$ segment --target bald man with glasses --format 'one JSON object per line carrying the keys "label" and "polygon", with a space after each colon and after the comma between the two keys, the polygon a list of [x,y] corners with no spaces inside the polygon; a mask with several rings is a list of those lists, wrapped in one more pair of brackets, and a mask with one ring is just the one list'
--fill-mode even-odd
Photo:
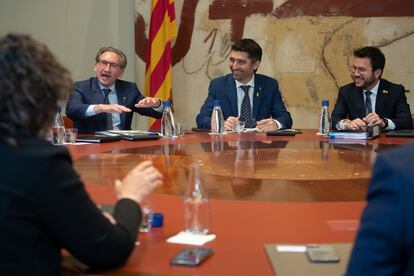
{"label": "bald man with glasses", "polygon": [[133,114],[132,112],[136,112],[142,115],[157,118],[161,117],[163,108],[161,99],[142,96],[135,83],[124,81],[119,79],[122,75],[127,64],[127,60],[125,54],[118,49],[111,47],[104,47],[99,49],[96,55],[94,71],[96,76],[86,80],[76,82],[74,85],[74,91],[67,102],[66,109],[66,115],[74,121],[74,126],[78,129],[79,133],[93,133],[97,131],[110,130],[130,130]]}
{"label": "bald man with glasses", "polygon": [[336,104],[332,113],[332,128],[338,130],[364,130],[367,125],[380,125],[383,130],[413,129],[410,107],[405,96],[405,88],[401,85],[395,84],[381,78],[385,64],[385,57],[379,48],[369,46],[354,50],[353,63],[350,69],[351,75],[353,82],[340,88]]}

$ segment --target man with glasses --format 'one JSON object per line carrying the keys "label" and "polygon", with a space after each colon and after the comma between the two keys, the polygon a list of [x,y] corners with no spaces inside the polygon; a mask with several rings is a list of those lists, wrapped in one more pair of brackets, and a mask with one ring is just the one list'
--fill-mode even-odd
{"label": "man with glasses", "polygon": [[79,133],[92,133],[99,131],[111,129],[120,130],[130,130],[133,114],[131,111],[138,112],[139,114],[156,118],[160,118],[162,114],[162,103],[160,99],[142,96],[135,83],[119,80],[122,75],[127,64],[127,60],[125,54],[121,51],[112,47],[104,47],[98,50],[95,59],[95,65],[94,69],[96,76],[87,80],[79,81],[74,84],[74,91],[70,97],[66,106],[66,115],[74,121],[74,126],[78,129]]}
{"label": "man with glasses", "polygon": [[346,85],[340,88],[336,104],[332,113],[332,128],[340,130],[364,130],[367,125],[380,125],[383,130],[413,129],[411,113],[405,94],[405,88],[401,85],[395,84],[381,78],[385,64],[385,57],[379,48],[373,47],[364,47],[354,51],[353,64],[350,69],[352,78],[354,82]]}

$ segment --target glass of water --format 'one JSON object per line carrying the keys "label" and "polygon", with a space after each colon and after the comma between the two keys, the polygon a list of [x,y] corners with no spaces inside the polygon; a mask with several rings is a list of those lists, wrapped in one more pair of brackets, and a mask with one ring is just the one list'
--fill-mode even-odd
{"label": "glass of water", "polygon": [[64,126],[52,126],[52,143],[56,145],[64,144],[65,140],[65,130]]}
{"label": "glass of water", "polygon": [[145,201],[141,204],[142,212],[142,219],[141,224],[139,230],[141,232],[147,233],[151,231],[152,222],[153,212],[151,204],[147,201]]}
{"label": "glass of water", "polygon": [[240,120],[236,122],[233,128],[234,131],[238,133],[242,133],[244,130],[245,126],[245,122],[244,121],[240,121]]}

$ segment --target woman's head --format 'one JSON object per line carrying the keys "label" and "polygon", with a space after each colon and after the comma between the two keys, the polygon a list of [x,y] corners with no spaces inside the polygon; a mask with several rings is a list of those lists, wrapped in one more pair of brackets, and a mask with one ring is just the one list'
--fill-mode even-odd
{"label": "woman's head", "polygon": [[34,136],[39,136],[49,129],[53,119],[58,104],[67,100],[72,87],[72,80],[69,71],[60,64],[45,45],[26,35],[9,34],[0,38],[0,137],[15,140],[18,132],[22,131]]}

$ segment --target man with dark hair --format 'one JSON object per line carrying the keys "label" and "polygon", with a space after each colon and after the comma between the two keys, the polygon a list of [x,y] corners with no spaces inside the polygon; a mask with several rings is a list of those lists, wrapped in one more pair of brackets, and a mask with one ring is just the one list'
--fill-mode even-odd
{"label": "man with dark hair", "polygon": [[125,54],[118,49],[111,47],[103,47],[98,50],[95,59],[95,67],[94,69],[96,76],[84,81],[79,81],[74,84],[74,92],[71,96],[66,106],[66,115],[74,121],[74,127],[78,128],[79,133],[93,133],[97,131],[112,129],[130,130],[133,115],[131,111],[138,112],[139,114],[156,118],[160,118],[163,107],[160,99],[142,96],[135,83],[119,80],[122,75],[127,64],[127,60]]}
{"label": "man with dark hair", "polygon": [[219,99],[225,122],[224,126],[226,130],[231,130],[239,120],[245,121],[247,128],[256,127],[263,131],[270,131],[285,128],[290,128],[292,125],[292,119],[290,114],[286,109],[279,88],[277,80],[260,74],[255,74],[261,62],[262,51],[261,46],[251,39],[242,39],[232,45],[229,60],[229,65],[231,74],[214,79],[210,82],[208,95],[196,119],[197,128],[211,129],[211,124],[210,124],[214,101]]}
{"label": "man with dark hair", "polygon": [[412,129],[412,123],[411,112],[405,94],[404,86],[395,84],[381,78],[385,64],[385,57],[379,48],[373,47],[364,47],[354,51],[353,65],[350,69],[352,78],[354,82],[346,85],[340,88],[338,97],[332,115],[332,125],[334,129],[345,130],[361,130],[365,129],[367,125],[377,124],[381,126],[383,130],[404,129]]}

